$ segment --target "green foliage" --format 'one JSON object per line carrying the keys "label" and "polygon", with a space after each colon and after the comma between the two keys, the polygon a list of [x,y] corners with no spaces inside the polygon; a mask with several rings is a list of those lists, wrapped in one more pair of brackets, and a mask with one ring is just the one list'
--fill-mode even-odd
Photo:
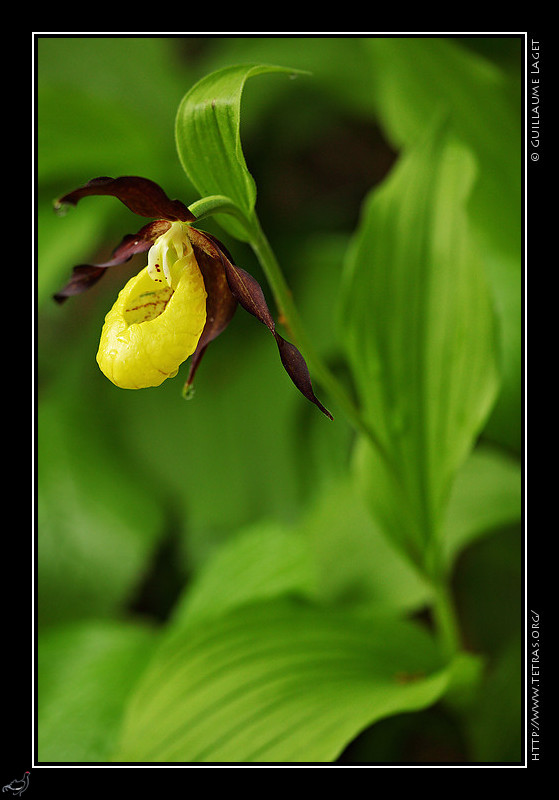
{"label": "green foliage", "polygon": [[[247,167],[242,148],[240,132],[240,102],[245,83],[250,77],[273,72],[295,72],[282,67],[259,65],[240,65],[224,68],[209,75],[197,82],[182,100],[177,113],[175,134],[178,154],[184,169],[201,197],[219,195],[230,201],[230,205],[250,224],[256,201],[256,185]],[[226,218],[222,223],[236,237],[246,241],[246,232],[237,222]]]}
{"label": "green foliage", "polygon": [[[519,762],[521,721],[518,650],[522,578],[517,543],[520,514],[520,144],[517,39],[487,39],[485,56],[461,38],[349,37],[61,38],[38,39],[38,564],[38,762],[157,763],[415,763],[412,737],[442,761],[450,760],[437,727],[444,717],[463,762]],[[123,235],[139,229],[138,219],[113,198],[88,198],[61,220],[52,213],[52,199],[98,175],[150,177],[191,208],[202,229],[218,233],[239,265],[258,277],[279,328],[302,349],[315,386],[335,418],[331,423],[294,390],[262,325],[240,311],[203,358],[192,399],[181,399],[181,375],[156,389],[121,391],[105,380],[94,362],[102,321],[122,285],[146,263],[142,255],[113,270],[89,292],[58,307],[50,300],[75,264],[105,259]]]}
{"label": "green foliage", "polygon": [[370,493],[376,512],[382,516],[386,530],[429,574],[439,571],[441,523],[451,484],[489,413],[498,388],[496,328],[492,300],[484,270],[468,226],[465,207],[475,174],[470,153],[447,135],[440,125],[403,156],[388,179],[368,199],[358,231],[348,253],[341,314],[341,331],[357,381],[364,414],[386,454],[384,464],[373,449],[369,479],[374,488]]}
{"label": "green foliage", "polygon": [[398,619],[363,618],[281,599],[244,606],[231,613],[220,614],[213,621],[169,635],[134,694],[114,758],[123,762],[151,761],[160,762],[184,761],[197,762],[325,762],[334,760],[342,749],[362,728],[384,716],[425,707],[439,698],[451,679],[452,667],[443,665],[430,637],[413,625]]}
{"label": "green foliage", "polygon": [[[493,415],[488,424],[488,433],[508,447],[519,448],[521,403],[518,389],[521,378],[521,329],[519,323],[521,312],[521,207],[522,155],[521,128],[518,117],[520,106],[520,73],[516,72],[511,81],[496,65],[444,38],[388,40],[378,38],[365,40],[374,76],[374,92],[383,128],[396,147],[408,147],[423,135],[427,121],[440,112],[447,114],[453,131],[470,150],[477,163],[477,177],[469,201],[469,217],[477,237],[488,280],[492,285],[494,303],[498,308],[503,382]],[[389,60],[391,69],[382,68]]]}

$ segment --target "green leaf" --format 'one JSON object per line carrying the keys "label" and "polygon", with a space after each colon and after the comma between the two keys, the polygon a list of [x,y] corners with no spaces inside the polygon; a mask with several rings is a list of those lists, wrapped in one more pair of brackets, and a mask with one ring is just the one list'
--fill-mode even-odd
{"label": "green leaf", "polygon": [[[247,79],[257,75],[276,72],[295,74],[301,71],[271,65],[243,64],[224,68],[206,76],[191,88],[182,99],[177,113],[175,131],[178,154],[185,172],[202,197],[206,195],[220,195],[229,198],[250,223],[254,210],[256,198],[256,185],[247,167],[240,140],[240,105],[242,93]],[[246,228],[238,220],[220,215],[219,220],[225,229],[237,238],[244,241],[248,240]]]}
{"label": "green leaf", "polygon": [[[458,557],[469,545],[483,537],[517,523],[521,517],[521,467],[514,459],[492,448],[479,446],[466,460],[456,474],[446,506],[440,537],[445,571],[450,572]],[[356,443],[354,465],[356,477],[361,486],[361,496],[375,514],[386,522],[384,529],[392,534],[388,540],[400,545],[400,549],[406,550],[406,543],[396,526],[404,517],[403,510],[390,508],[388,504],[394,496],[394,490],[388,479],[386,469],[369,443],[363,439]],[[386,506],[381,505],[383,498],[387,498]],[[374,567],[371,572],[374,579]]]}
{"label": "green leaf", "polygon": [[457,474],[450,496],[445,519],[444,549],[448,565],[454,563],[458,555],[466,547],[484,535],[520,522],[522,509],[521,465],[508,455],[488,446],[480,446],[471,454]]}
{"label": "green leaf", "polygon": [[443,694],[450,680],[451,668],[444,666],[431,638],[421,628],[394,618],[362,618],[290,601],[277,601],[244,607],[171,637],[162,647],[135,691],[126,715],[120,743],[111,759],[118,762],[255,763],[311,763],[332,761],[363,728],[384,717],[429,706]]}
{"label": "green leaf", "polygon": [[316,593],[316,569],[310,558],[309,548],[306,539],[286,526],[274,521],[257,523],[227,540],[208,561],[185,592],[173,615],[173,626],[197,624],[201,620],[217,616],[234,608],[251,602],[287,595],[310,597]]}
{"label": "green leaf", "polygon": [[37,724],[38,759],[42,762],[106,762],[117,738],[126,699],[147,663],[155,640],[155,633],[146,627],[118,622],[95,620],[54,627],[41,634],[37,642],[38,664]]}
{"label": "green leaf", "polygon": [[386,530],[417,564],[432,573],[440,559],[439,538],[447,499],[454,475],[468,454],[492,406],[499,385],[497,336],[492,299],[479,254],[472,236],[465,209],[475,176],[475,165],[468,150],[441,126],[403,155],[387,181],[368,198],[359,228],[348,254],[342,300],[342,331],[366,418],[388,456],[389,470],[374,452],[370,499]]}
{"label": "green leaf", "polygon": [[353,480],[341,479],[329,481],[296,523],[259,522],[230,537],[212,554],[186,589],[174,612],[173,626],[198,624],[201,619],[218,616],[239,606],[276,597],[294,596],[350,608],[371,608],[393,612],[416,610],[426,605],[431,597],[431,590],[418,573],[390,544],[377,528]]}
{"label": "green leaf", "polygon": [[361,40],[370,57],[371,83],[380,125],[396,148],[409,147],[423,137],[426,121],[440,110],[448,114],[453,130],[471,149],[479,166],[479,176],[469,202],[471,219],[483,249],[482,255],[498,308],[503,357],[503,379],[500,393],[487,426],[492,437],[509,447],[520,449],[521,380],[522,246],[522,107],[520,61],[516,80],[512,81],[493,63],[454,40],[443,37],[372,37]]}
{"label": "green leaf", "polygon": [[391,544],[372,517],[353,476],[343,477],[329,482],[313,503],[308,505],[304,515],[296,530],[300,538],[306,541],[318,576],[318,592],[321,599],[331,603],[361,606],[405,612],[422,608],[431,601],[431,589],[418,572]]}

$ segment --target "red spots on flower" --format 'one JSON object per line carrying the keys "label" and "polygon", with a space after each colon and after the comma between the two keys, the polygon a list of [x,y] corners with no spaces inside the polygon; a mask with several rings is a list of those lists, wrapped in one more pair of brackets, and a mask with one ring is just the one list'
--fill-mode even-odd
{"label": "red spots on flower", "polygon": [[[140,323],[155,319],[165,311],[166,307],[174,292],[169,287],[155,292],[147,292],[140,295],[136,300],[135,304],[124,308],[125,314],[133,314],[134,318],[129,322],[134,323]],[[148,295],[151,299],[141,302],[137,302]]]}

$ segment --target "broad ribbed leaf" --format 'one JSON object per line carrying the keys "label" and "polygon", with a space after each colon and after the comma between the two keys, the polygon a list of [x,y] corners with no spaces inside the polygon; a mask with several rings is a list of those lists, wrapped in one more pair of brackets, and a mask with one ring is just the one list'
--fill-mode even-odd
{"label": "broad ribbed leaf", "polygon": [[503,376],[501,390],[487,425],[489,434],[509,447],[520,448],[521,381],[522,243],[522,116],[521,80],[511,81],[504,70],[457,40],[443,37],[372,37],[361,40],[371,59],[372,87],[379,123],[396,148],[407,147],[423,137],[426,121],[443,108],[446,112],[456,133],[472,150],[479,165],[479,177],[469,203],[471,218],[482,243],[484,263],[493,288],[501,331],[503,359]]}
{"label": "broad ribbed leaf", "polygon": [[[206,76],[191,88],[182,99],[176,118],[176,144],[180,160],[187,175],[202,197],[209,195],[224,195],[250,220],[256,202],[256,187],[245,161],[240,138],[240,102],[246,80],[250,77],[266,73],[277,72],[294,74],[299,71],[278,66],[250,64],[243,64],[224,68]],[[235,218],[221,216],[220,221],[224,228],[241,240],[246,241],[248,236],[242,225]]]}
{"label": "broad ribbed leaf", "polygon": [[252,763],[311,763],[332,761],[364,727],[391,714],[421,709],[435,702],[448,687],[453,668],[444,667],[430,637],[418,627],[394,618],[362,618],[290,601],[280,600],[239,608],[234,612],[182,631],[167,642],[149,668],[130,703],[120,742],[112,760],[119,762]]}
{"label": "broad ribbed leaf", "polygon": [[388,180],[369,197],[348,258],[342,308],[342,330],[368,424],[373,428],[393,464],[390,472],[372,451],[369,464],[370,500],[389,532],[418,564],[426,567],[431,557],[427,552],[440,532],[445,505],[455,472],[464,460],[490,410],[498,388],[497,349],[494,312],[484,270],[470,230],[465,209],[476,172],[470,152],[441,128],[403,156]]}

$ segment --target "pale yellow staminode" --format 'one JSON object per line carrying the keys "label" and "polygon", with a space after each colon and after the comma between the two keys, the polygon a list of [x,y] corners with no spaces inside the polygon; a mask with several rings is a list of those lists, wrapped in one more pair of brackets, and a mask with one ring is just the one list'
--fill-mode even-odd
{"label": "pale yellow staminode", "polygon": [[101,371],[116,385],[122,388],[135,389],[158,386],[167,378],[176,375],[179,367],[195,350],[206,321],[206,293],[203,278],[197,263],[183,223],[175,221],[168,231],[157,239],[148,254],[148,265],[122,289],[111,311],[107,314],[101,335],[97,359]]}

